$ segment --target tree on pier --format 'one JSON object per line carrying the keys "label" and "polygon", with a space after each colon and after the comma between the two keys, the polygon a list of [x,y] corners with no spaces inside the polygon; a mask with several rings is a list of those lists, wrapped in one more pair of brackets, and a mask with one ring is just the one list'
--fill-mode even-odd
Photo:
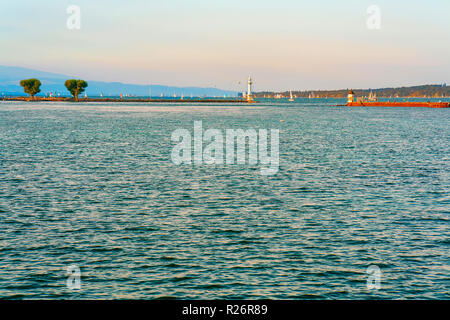
{"label": "tree on pier", "polygon": [[32,99],[34,96],[35,95],[41,91],[40,89],[41,83],[38,79],[33,78],[31,79],[20,80],[20,85],[24,88],[24,92],[31,95],[30,96]]}
{"label": "tree on pier", "polygon": [[78,101],[78,95],[84,92],[86,87],[88,86],[88,83],[86,81],[82,80],[70,79],[65,82],[65,85],[66,87],[72,95],[74,97],[75,101]]}

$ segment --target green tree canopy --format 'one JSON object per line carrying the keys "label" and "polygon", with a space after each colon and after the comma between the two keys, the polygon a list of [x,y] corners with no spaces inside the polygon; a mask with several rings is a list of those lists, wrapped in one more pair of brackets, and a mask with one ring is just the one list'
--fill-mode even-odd
{"label": "green tree canopy", "polygon": [[33,78],[31,79],[22,80],[21,79],[20,84],[24,89],[24,92],[30,94],[31,97],[34,97],[33,96],[41,91],[40,89],[41,83],[38,79]]}
{"label": "green tree canopy", "polygon": [[66,89],[67,88],[77,102],[78,100],[78,95],[84,92],[86,87],[88,86],[88,83],[87,82],[83,80],[70,79],[65,82]]}

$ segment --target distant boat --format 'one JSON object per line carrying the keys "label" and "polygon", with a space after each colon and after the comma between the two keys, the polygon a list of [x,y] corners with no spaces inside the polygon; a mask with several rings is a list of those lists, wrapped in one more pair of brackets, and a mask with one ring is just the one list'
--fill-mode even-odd
{"label": "distant boat", "polygon": [[289,102],[294,102],[294,97],[293,99],[292,91],[290,91],[290,97]]}
{"label": "distant boat", "polygon": [[376,102],[377,100],[376,93],[374,93],[371,91],[370,91],[368,99],[368,101]]}

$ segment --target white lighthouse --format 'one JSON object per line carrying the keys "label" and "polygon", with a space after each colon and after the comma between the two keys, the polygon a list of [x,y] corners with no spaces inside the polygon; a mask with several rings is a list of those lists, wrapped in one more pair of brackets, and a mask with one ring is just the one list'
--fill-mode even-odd
{"label": "white lighthouse", "polygon": [[348,99],[347,104],[352,104],[354,101],[354,94],[353,90],[350,90],[348,94]]}
{"label": "white lighthouse", "polygon": [[247,97],[247,101],[249,102],[253,101],[252,94],[252,85],[253,83],[251,78],[249,75],[248,82],[248,86]]}

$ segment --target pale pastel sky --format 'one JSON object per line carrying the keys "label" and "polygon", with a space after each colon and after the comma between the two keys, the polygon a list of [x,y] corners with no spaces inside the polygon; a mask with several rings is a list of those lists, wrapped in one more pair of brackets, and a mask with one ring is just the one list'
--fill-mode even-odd
{"label": "pale pastel sky", "polygon": [[[255,90],[266,90],[356,88],[369,88],[450,82],[450,0],[341,0],[270,0],[73,0],[0,0],[0,65],[19,66],[78,76],[87,80],[116,81],[141,84],[160,84],[184,86],[215,86],[225,89],[241,90],[248,74],[254,78]],[[66,26],[68,6],[74,4],[81,8],[81,30],[69,30]],[[366,9],[371,5],[377,5],[381,10],[381,29],[369,30],[365,24],[369,16]]]}

